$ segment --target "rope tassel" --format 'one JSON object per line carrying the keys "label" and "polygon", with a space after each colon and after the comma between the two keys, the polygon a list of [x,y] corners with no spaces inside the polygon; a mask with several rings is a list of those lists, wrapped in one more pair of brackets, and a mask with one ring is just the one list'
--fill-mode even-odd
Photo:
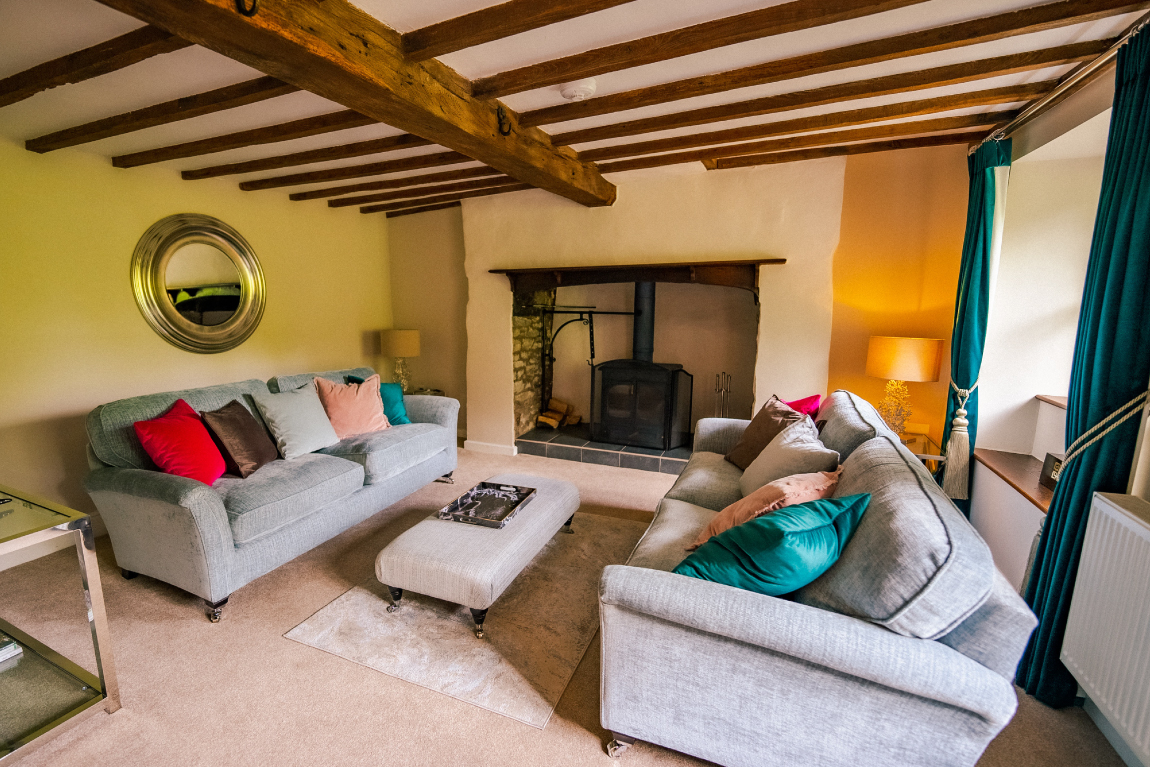
{"label": "rope tassel", "polygon": [[971,395],[978,386],[978,381],[968,390],[959,389],[952,379],[951,384],[957,395],[958,405],[951,426],[951,430],[945,451],[946,460],[942,488],[945,494],[952,499],[964,500],[969,498],[969,468],[970,446],[966,405]]}

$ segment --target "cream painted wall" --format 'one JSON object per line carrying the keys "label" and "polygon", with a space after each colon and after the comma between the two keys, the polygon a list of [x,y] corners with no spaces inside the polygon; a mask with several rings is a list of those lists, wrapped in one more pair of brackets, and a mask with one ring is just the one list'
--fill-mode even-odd
{"label": "cream painted wall", "polygon": [[1103,160],[1102,156],[1070,159],[1019,161],[1011,167],[1002,250],[995,295],[992,302],[980,380],[978,447],[1021,453],[1031,453],[1039,409],[1038,394],[1067,395],[1079,312],[1102,178]]}
{"label": "cream painted wall", "polygon": [[[377,363],[364,349],[364,332],[391,325],[386,219],[290,202],[283,193],[243,193],[230,181],[185,182],[170,168],[113,169],[105,158],[69,150],[39,156],[0,139],[0,483],[35,492],[84,511],[94,510],[81,486],[86,472],[84,418],[93,407],[111,400],[160,391],[308,371]],[[269,295],[265,317],[253,336],[239,348],[217,355],[198,355],[174,348],[152,331],[138,312],[129,283],[129,262],[139,236],[159,218],[182,211],[214,215],[235,227],[251,243],[263,266]]]}
{"label": "cream painted wall", "polygon": [[443,389],[449,396],[460,400],[460,431],[466,423],[467,400],[466,361],[467,341],[466,330],[467,280],[464,271],[464,247],[462,215],[459,207],[420,214],[389,219],[388,231],[391,277],[391,294],[395,327],[420,330],[421,356],[408,361],[413,386]]}
{"label": "cream painted wall", "polygon": [[666,175],[620,175],[613,179],[619,186],[618,200],[612,207],[586,208],[537,190],[464,201],[463,214],[469,296],[467,311],[468,447],[507,452],[513,451],[513,386],[511,352],[511,291],[506,277],[488,273],[491,268],[589,264],[655,263],[703,259],[786,257],[789,263],[760,269],[761,318],[756,348],[745,350],[756,357],[755,396],[758,403],[775,393],[788,399],[826,390],[832,309],[831,260],[839,238],[845,160],[835,158],[759,168]]}
{"label": "cream painted wall", "polygon": [[938,383],[907,383],[913,414],[909,422],[927,424],[935,440],[940,440],[945,413],[954,305],[965,225],[968,187],[965,146],[956,146],[858,155],[847,158],[840,242],[834,258],[834,317],[830,361],[830,389],[846,388],[877,404],[884,396],[885,380],[865,376],[868,339],[872,335],[945,338],[942,370]]}

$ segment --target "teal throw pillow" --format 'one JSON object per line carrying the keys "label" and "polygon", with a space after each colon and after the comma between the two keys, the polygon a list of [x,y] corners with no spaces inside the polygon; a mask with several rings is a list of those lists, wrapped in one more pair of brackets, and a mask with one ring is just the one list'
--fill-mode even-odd
{"label": "teal throw pillow", "polygon": [[788,594],[812,582],[833,565],[849,541],[870,501],[869,493],[837,498],[821,499],[780,509],[739,525],[713,537],[680,563],[672,572],[773,596]]}
{"label": "teal throw pillow", "polygon": [[[400,425],[412,423],[406,412],[403,396],[402,386],[397,383],[384,382],[380,386],[380,392],[384,407],[384,411],[389,423],[393,425]],[[364,379],[349,374],[346,378],[348,383],[362,384]]]}

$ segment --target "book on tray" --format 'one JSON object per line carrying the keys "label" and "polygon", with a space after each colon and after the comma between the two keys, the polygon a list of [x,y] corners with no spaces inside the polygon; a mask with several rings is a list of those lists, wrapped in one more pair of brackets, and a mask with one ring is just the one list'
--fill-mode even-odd
{"label": "book on tray", "polygon": [[14,663],[6,663],[6,661],[17,659],[22,656],[23,648],[13,639],[5,634],[0,633],[0,672],[16,664]]}
{"label": "book on tray", "polygon": [[502,528],[512,520],[516,514],[537,495],[534,488],[487,482],[481,482],[439,511],[438,515],[441,519],[494,528]]}

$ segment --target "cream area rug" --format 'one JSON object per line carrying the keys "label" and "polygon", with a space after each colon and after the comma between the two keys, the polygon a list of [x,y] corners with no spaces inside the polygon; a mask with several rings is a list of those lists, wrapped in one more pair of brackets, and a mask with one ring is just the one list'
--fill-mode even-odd
{"label": "cream area rug", "polygon": [[578,512],[573,523],[574,535],[558,533],[490,608],[484,626],[485,638],[477,638],[468,608],[405,591],[398,611],[389,614],[386,609],[391,602],[386,589],[373,577],[347,591],[284,636],[367,667],[543,729],[599,627],[598,582],[604,566],[624,562],[648,525],[632,521]]}

